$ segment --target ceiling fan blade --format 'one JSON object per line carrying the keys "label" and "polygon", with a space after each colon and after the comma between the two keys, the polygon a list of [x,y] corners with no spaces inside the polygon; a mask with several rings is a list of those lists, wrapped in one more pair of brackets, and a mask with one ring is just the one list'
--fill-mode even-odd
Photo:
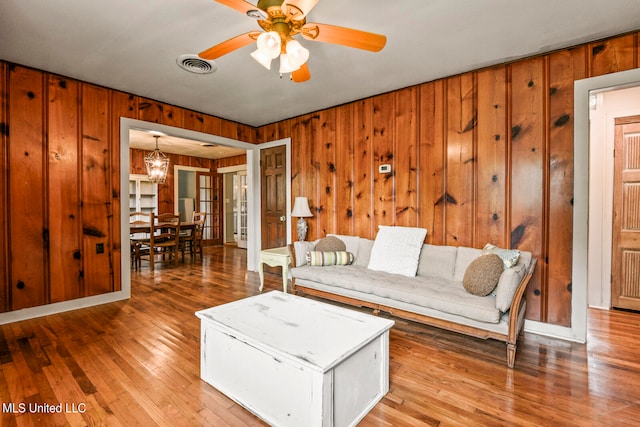
{"label": "ceiling fan blade", "polygon": [[295,82],[303,82],[309,80],[311,76],[308,68],[307,63],[305,63],[297,70],[291,73],[291,79]]}
{"label": "ceiling fan blade", "polygon": [[258,8],[256,6],[244,0],[214,0],[219,3],[231,8],[237,11],[246,15],[248,11],[255,10]]}
{"label": "ceiling fan blade", "polygon": [[203,51],[198,54],[201,58],[210,60],[218,58],[237,49],[241,48],[256,41],[257,37],[262,33],[258,31],[252,31],[234,37],[212,47]]}
{"label": "ceiling fan blade", "polygon": [[295,6],[297,8],[303,13],[296,16],[292,19],[298,20],[302,20],[311,10],[317,4],[319,0],[285,0],[282,5],[283,10],[286,10],[286,6],[289,5]]}
{"label": "ceiling fan blade", "polygon": [[311,40],[335,44],[362,49],[374,52],[382,50],[386,43],[386,36],[349,28],[317,23],[308,23],[302,27],[301,35],[305,38]]}

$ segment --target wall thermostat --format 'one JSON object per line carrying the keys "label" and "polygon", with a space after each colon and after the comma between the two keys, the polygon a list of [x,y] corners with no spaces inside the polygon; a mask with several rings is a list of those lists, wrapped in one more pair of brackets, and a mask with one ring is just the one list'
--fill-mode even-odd
{"label": "wall thermostat", "polygon": [[391,171],[391,165],[389,164],[383,164],[379,165],[379,172],[384,174],[392,172]]}

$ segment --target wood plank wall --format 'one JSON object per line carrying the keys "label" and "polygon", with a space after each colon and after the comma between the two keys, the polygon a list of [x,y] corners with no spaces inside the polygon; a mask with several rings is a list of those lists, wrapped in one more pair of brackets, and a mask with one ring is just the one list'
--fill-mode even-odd
{"label": "wood plank wall", "polygon": [[[428,229],[427,243],[483,247],[486,242],[531,251],[539,260],[535,276],[527,292],[527,318],[562,325],[569,325],[571,317],[571,278],[573,167],[573,84],[574,80],[637,68],[640,55],[638,34],[634,33],[426,83],[261,127],[258,131],[258,142],[288,137],[292,137],[292,196],[308,196],[315,217],[308,219],[310,240],[335,232],[374,238],[378,225],[420,226]],[[384,175],[377,172],[380,164],[390,164],[393,172]]]}
{"label": "wood plank wall", "polygon": [[[507,64],[434,81],[268,125],[258,129],[134,95],[0,61],[0,225],[0,311],[8,311],[112,291],[120,288],[119,195],[119,117],[124,117],[170,125],[253,143],[292,137],[292,196],[307,195],[316,213],[310,221],[310,239],[334,232],[373,238],[379,224],[413,225],[427,227],[429,243],[480,246],[487,242],[530,250],[541,260],[529,290],[527,318],[563,325],[570,323],[573,144],[573,82],[578,79],[637,68],[640,58],[637,32]],[[377,172],[379,164],[390,164],[393,172],[384,176]],[[168,201],[174,192],[166,187],[160,196]],[[96,243],[104,243],[105,254],[96,254]]]}
{"label": "wood plank wall", "polygon": [[[248,142],[256,142],[255,128],[129,94],[14,64],[0,61],[0,217],[0,311],[4,312],[116,291],[121,287],[120,267],[120,117],[131,118],[209,133]],[[173,188],[164,185],[160,200],[172,211]],[[178,161],[190,165],[199,161],[179,157]],[[98,253],[97,245],[103,245],[103,253]]]}
{"label": "wood plank wall", "polygon": [[[246,154],[219,159],[210,159],[166,153],[170,161],[170,165],[166,180],[164,184],[159,185],[158,203],[159,207],[159,213],[171,212],[175,212],[174,197],[175,191],[173,166],[177,165],[202,168],[206,168],[213,172],[217,172],[217,168],[246,164]],[[144,162],[144,157],[147,152],[143,150],[130,148],[130,174],[147,174]]]}

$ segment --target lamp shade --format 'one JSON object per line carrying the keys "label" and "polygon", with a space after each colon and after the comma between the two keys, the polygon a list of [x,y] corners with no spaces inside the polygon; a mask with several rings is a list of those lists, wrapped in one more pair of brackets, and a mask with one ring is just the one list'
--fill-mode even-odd
{"label": "lamp shade", "polygon": [[260,34],[257,40],[257,48],[251,55],[255,60],[266,68],[270,69],[272,59],[276,58],[280,54],[281,46],[281,41],[280,36],[277,32],[271,31]]}
{"label": "lamp shade", "polygon": [[294,217],[311,217],[313,216],[310,210],[307,197],[296,197],[294,202],[294,206],[290,216]]}
{"label": "lamp shade", "polygon": [[296,40],[290,40],[286,45],[286,51],[289,63],[297,69],[303,65],[307,61],[309,57],[309,51],[305,48]]}
{"label": "lamp shade", "polygon": [[257,40],[257,48],[263,51],[269,55],[273,60],[280,54],[281,48],[281,40],[280,35],[274,31],[270,31],[265,33],[260,34]]}
{"label": "lamp shade", "polygon": [[282,73],[290,73],[297,70],[300,66],[297,67],[292,64],[289,59],[288,54],[284,53],[283,52],[280,56],[280,65],[279,72]]}
{"label": "lamp shade", "polygon": [[251,53],[251,56],[259,63],[267,69],[270,70],[271,63],[272,59],[269,55],[268,53],[263,50],[259,49],[256,49],[255,51]]}

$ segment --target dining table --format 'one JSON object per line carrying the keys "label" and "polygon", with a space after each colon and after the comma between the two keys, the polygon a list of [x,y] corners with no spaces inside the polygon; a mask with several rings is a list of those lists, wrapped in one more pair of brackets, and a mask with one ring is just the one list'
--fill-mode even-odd
{"label": "dining table", "polygon": [[[148,222],[135,222],[130,224],[130,234],[146,233],[150,233],[151,229],[151,224]],[[184,222],[180,222],[180,231],[193,230],[198,222],[186,221]],[[162,227],[162,223],[158,223],[153,227],[157,229]]]}
{"label": "dining table", "polygon": [[[150,222],[135,221],[135,222],[130,223],[130,233],[132,244],[135,243],[132,247],[132,257],[134,255],[136,271],[140,266],[140,242],[145,241],[137,239],[133,236],[137,234],[150,234],[151,230],[151,226]],[[184,222],[180,222],[180,231],[193,230],[198,223],[191,221]],[[162,229],[163,222],[159,222],[154,225],[154,229]],[[183,262],[184,260],[184,251],[183,253]]]}

